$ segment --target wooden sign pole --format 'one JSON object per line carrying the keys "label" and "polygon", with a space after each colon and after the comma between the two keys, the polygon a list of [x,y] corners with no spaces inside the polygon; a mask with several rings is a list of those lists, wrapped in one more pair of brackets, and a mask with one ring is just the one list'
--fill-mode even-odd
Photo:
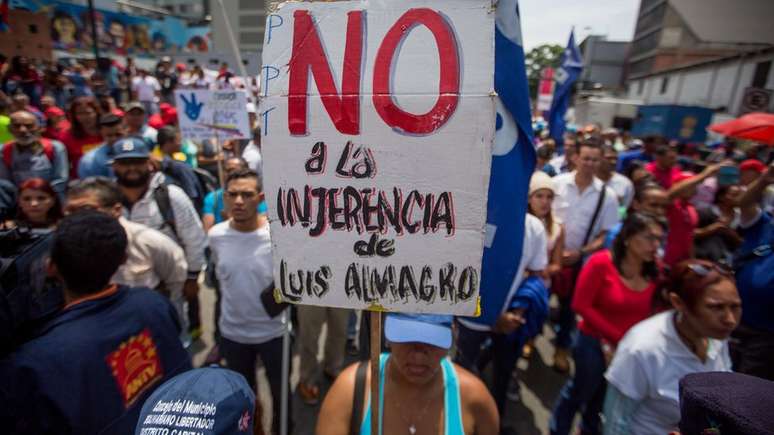
{"label": "wooden sign pole", "polygon": [[372,311],[369,313],[370,321],[370,352],[371,374],[371,435],[379,435],[380,411],[379,400],[380,396],[379,392],[380,388],[380,360],[382,328],[382,313],[378,311]]}

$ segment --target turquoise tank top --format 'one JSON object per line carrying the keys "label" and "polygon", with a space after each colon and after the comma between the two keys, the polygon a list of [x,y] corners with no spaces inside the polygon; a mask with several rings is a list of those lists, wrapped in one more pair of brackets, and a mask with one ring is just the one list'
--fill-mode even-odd
{"label": "turquoise tank top", "polygon": [[[450,359],[447,357],[441,360],[442,370],[444,382],[444,395],[445,435],[465,435],[462,419],[459,385],[456,372]],[[384,397],[385,367],[390,355],[386,353],[380,356],[380,369],[379,434],[382,435],[382,424]],[[360,432],[361,435],[371,435],[371,418],[370,395],[369,395]]]}

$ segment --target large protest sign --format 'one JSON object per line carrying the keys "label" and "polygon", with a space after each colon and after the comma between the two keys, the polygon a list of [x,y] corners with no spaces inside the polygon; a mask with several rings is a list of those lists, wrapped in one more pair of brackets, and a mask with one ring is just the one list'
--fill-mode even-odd
{"label": "large protest sign", "polygon": [[202,140],[214,138],[227,139],[243,139],[252,137],[246,108],[246,95],[245,91],[229,90],[175,90],[175,99],[181,133],[183,138],[194,140]]}
{"label": "large protest sign", "polygon": [[264,182],[272,233],[275,281],[282,300],[313,305],[473,315],[477,307],[493,137],[495,128],[494,75],[494,11],[491,0],[418,1],[414,0],[291,2],[282,4],[268,15],[263,54],[261,121],[263,126]]}

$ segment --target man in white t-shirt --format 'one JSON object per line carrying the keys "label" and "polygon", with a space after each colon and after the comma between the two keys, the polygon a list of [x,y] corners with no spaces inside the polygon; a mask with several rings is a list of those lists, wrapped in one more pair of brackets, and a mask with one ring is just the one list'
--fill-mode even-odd
{"label": "man in white t-shirt", "polygon": [[[602,157],[601,147],[594,142],[583,142],[578,145],[578,153],[574,156],[575,170],[571,172],[554,177],[556,196],[553,202],[554,217],[565,224],[565,233],[564,250],[562,260],[564,283],[558,292],[555,284],[554,290],[559,297],[560,310],[554,359],[554,369],[565,374],[569,371],[569,350],[572,334],[575,327],[575,315],[571,309],[572,291],[580,266],[586,257],[602,248],[607,231],[619,222],[617,194],[594,175]],[[594,217],[598,204],[601,206],[595,220]],[[604,190],[604,198],[600,197]],[[589,238],[585,240],[588,232]]]}
{"label": "man in white t-shirt", "polygon": [[628,208],[633,200],[634,194],[634,185],[628,178],[620,174],[615,171],[618,159],[618,152],[611,146],[605,146],[603,149],[603,157],[596,171],[596,176],[615,192],[620,206]]}
{"label": "man in white t-shirt", "polygon": [[158,112],[158,104],[161,88],[160,84],[156,78],[150,75],[144,70],[140,70],[140,75],[136,77],[132,80],[132,98],[142,103],[147,114],[154,114]]}
{"label": "man in white t-shirt", "polygon": [[242,374],[254,390],[256,389],[256,364],[259,357],[264,365],[271,389],[274,431],[278,432],[280,422],[283,336],[286,330],[281,315],[273,318],[267,314],[260,296],[263,290],[273,285],[272,251],[268,220],[266,216],[256,211],[264,196],[260,180],[255,172],[248,170],[240,170],[229,174],[224,191],[224,201],[230,212],[230,219],[214,226],[209,232],[209,243],[219,282],[221,299],[219,320],[220,338],[219,349],[226,362],[227,367]]}
{"label": "man in white t-shirt", "polygon": [[454,362],[469,370],[476,372],[479,361],[481,346],[487,340],[492,339],[492,355],[494,371],[492,385],[492,393],[501,415],[505,408],[507,388],[511,379],[511,373],[519,356],[512,342],[507,341],[507,335],[516,330],[522,323],[521,313],[508,311],[508,307],[527,273],[539,273],[547,267],[548,261],[547,236],[544,224],[533,215],[527,214],[525,218],[524,238],[521,258],[515,278],[507,295],[504,299],[501,314],[494,326],[490,327],[469,321],[461,317],[457,318],[458,330],[457,349]]}
{"label": "man in white t-shirt", "polygon": [[242,157],[247,163],[249,168],[254,171],[260,176],[262,176],[262,157],[260,148],[261,144],[261,131],[260,127],[256,127],[253,131],[253,138],[245,147],[242,153]]}

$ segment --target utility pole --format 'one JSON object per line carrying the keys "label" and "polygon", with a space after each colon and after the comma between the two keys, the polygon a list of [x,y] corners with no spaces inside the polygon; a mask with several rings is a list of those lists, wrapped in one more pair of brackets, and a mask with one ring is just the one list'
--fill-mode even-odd
{"label": "utility pole", "polygon": [[100,57],[98,44],[99,46],[97,27],[96,16],[93,0],[88,0],[89,17],[91,25],[91,32],[93,48],[95,59],[95,61],[98,61]]}
{"label": "utility pole", "polygon": [[232,52],[232,54],[235,58],[238,64],[237,68],[244,80],[247,80],[247,74],[235,36],[230,20],[226,11],[222,0],[217,0],[219,10],[223,17]]}

